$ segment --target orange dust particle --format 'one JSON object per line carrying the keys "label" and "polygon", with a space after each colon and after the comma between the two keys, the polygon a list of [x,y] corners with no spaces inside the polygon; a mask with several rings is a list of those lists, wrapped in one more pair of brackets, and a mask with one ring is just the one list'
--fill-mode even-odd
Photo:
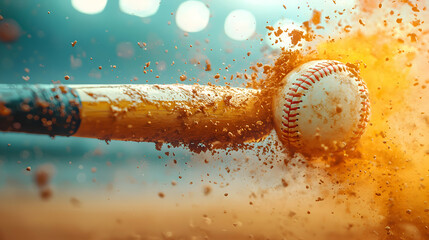
{"label": "orange dust particle", "polygon": [[140,48],[142,48],[146,46],[147,44],[144,42],[139,42],[137,43]]}
{"label": "orange dust particle", "polygon": [[76,45],[77,41],[76,40],[72,42],[71,43],[72,47],[74,47]]}
{"label": "orange dust particle", "polygon": [[94,173],[98,170],[97,169],[96,167],[92,167],[91,170],[92,173]]}
{"label": "orange dust particle", "polygon": [[419,20],[414,20],[416,21],[412,21],[411,24],[415,27],[419,26],[421,23],[421,21]]}
{"label": "orange dust particle", "polygon": [[287,35],[291,37],[291,43],[294,45],[298,44],[299,40],[300,42],[304,35],[304,32],[302,31],[296,30],[296,29],[291,32]]}
{"label": "orange dust particle", "polygon": [[212,70],[210,60],[208,59],[205,60],[206,66],[205,71],[211,71]]}
{"label": "orange dust particle", "polygon": [[284,32],[282,31],[284,30],[280,29],[280,26],[277,31],[274,32],[275,36],[278,37]]}
{"label": "orange dust particle", "polygon": [[181,81],[185,81],[187,78],[187,76],[185,75],[181,75],[180,78]]}
{"label": "orange dust particle", "polygon": [[102,66],[97,67],[101,70],[102,68]]}
{"label": "orange dust particle", "polygon": [[348,25],[347,24],[344,28],[344,31],[348,33],[349,32],[351,31],[352,26]]}
{"label": "orange dust particle", "polygon": [[206,196],[210,194],[212,190],[210,186],[204,186],[203,191],[204,195],[206,195]]}
{"label": "orange dust particle", "polygon": [[288,183],[283,177],[281,180],[283,187],[288,187],[289,184]]}
{"label": "orange dust particle", "polygon": [[65,80],[69,80],[71,78],[67,75],[65,76],[64,77]]}
{"label": "orange dust particle", "polygon": [[399,18],[395,21],[398,23],[402,23],[402,18]]}
{"label": "orange dust particle", "polygon": [[340,105],[337,105],[336,108],[336,113],[341,113],[343,109],[342,108]]}
{"label": "orange dust particle", "polygon": [[411,38],[411,42],[416,42],[417,40],[417,35],[414,33],[413,33],[406,34],[408,35],[406,36]]}
{"label": "orange dust particle", "polygon": [[45,188],[41,190],[40,191],[39,193],[41,198],[45,200],[46,200],[52,197],[53,194],[51,188]]}
{"label": "orange dust particle", "polygon": [[0,15],[0,20],[3,20],[4,19],[2,15]]}
{"label": "orange dust particle", "polygon": [[311,22],[315,25],[316,25],[320,24],[321,20],[321,11],[313,10],[313,14],[311,20]]}
{"label": "orange dust particle", "polygon": [[247,51],[247,56],[250,56],[251,54],[250,50],[248,53]]}
{"label": "orange dust particle", "polygon": [[266,26],[266,29],[271,30],[269,31],[274,31],[274,27],[270,26]]}
{"label": "orange dust particle", "polygon": [[225,198],[227,195],[228,197],[228,193],[224,193]]}
{"label": "orange dust particle", "polygon": [[31,166],[28,166],[26,169],[26,171],[31,171]]}
{"label": "orange dust particle", "polygon": [[160,198],[164,198],[165,196],[166,195],[162,192],[159,192],[158,195]]}
{"label": "orange dust particle", "polygon": [[36,175],[34,176],[34,180],[38,187],[41,188],[47,186],[50,180],[52,174],[48,171],[45,169],[42,168],[36,171]]}

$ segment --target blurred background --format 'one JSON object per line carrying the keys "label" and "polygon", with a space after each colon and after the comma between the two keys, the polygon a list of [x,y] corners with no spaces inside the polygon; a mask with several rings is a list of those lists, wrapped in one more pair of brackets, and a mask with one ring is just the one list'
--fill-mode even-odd
{"label": "blurred background", "polygon": [[[289,37],[284,37],[283,44],[274,45],[267,36],[267,25],[280,25],[297,28],[311,17],[314,8],[322,9],[327,13],[353,7],[353,1],[342,1],[335,4],[331,1],[317,1],[309,5],[300,1],[287,1],[287,12],[283,0],[197,1],[119,0],[36,0],[0,0],[0,15],[4,18],[0,22],[0,84],[47,84],[58,81],[64,84],[165,84],[181,82],[179,78],[183,74],[188,75],[187,84],[213,82],[215,73],[228,76],[245,70],[257,62],[270,63],[280,47],[291,47]],[[59,137],[51,138],[43,136],[9,133],[0,133],[0,191],[30,189],[34,188],[32,173],[25,170],[29,166],[34,169],[47,163],[54,166],[55,170],[52,180],[54,186],[63,190],[97,188],[115,180],[116,173],[123,171],[140,181],[170,182],[165,173],[164,165],[173,158],[163,155],[162,159],[158,159],[159,151],[155,150],[154,143],[112,142],[108,145],[100,140]],[[187,149],[175,149],[176,159],[188,160],[192,154]],[[150,60],[153,72],[143,73],[143,68]],[[234,79],[231,84],[236,87],[244,84],[244,79]],[[211,63],[213,71],[205,71],[207,60]],[[138,165],[143,163],[151,167],[136,169]],[[71,77],[66,82],[65,76]],[[225,84],[220,80],[219,85]]]}
{"label": "blurred background", "polygon": [[[267,239],[283,239],[349,239],[382,239],[395,221],[409,218],[418,224],[399,225],[407,237],[394,239],[423,239],[428,236],[427,223],[427,191],[422,185],[427,173],[422,164],[413,166],[421,173],[400,174],[396,171],[407,161],[400,158],[402,151],[387,151],[384,131],[388,132],[386,112],[392,112],[386,101],[403,107],[404,91],[415,80],[395,58],[401,54],[401,49],[414,53],[415,49],[406,47],[409,41],[423,46],[412,65],[417,68],[425,98],[427,74],[422,71],[427,53],[427,13],[423,13],[429,1],[418,1],[422,21],[397,27],[402,21],[413,21],[417,14],[411,1],[327,0],[307,1],[292,0],[0,0],[0,84],[49,84],[56,81],[65,84],[206,84],[210,82],[219,85],[243,86],[245,79],[228,76],[246,72],[255,63],[271,64],[281,52],[280,48],[307,48],[312,44],[292,45],[288,35],[268,36],[267,25],[287,29],[301,29],[302,23],[311,19],[315,10],[320,11],[322,20],[314,30],[320,41],[321,56],[347,61],[364,60],[369,67],[363,70],[372,96],[374,114],[382,124],[369,128],[361,155],[353,156],[359,164],[349,161],[341,166],[315,162],[316,168],[309,167],[302,157],[287,158],[275,144],[275,133],[254,146],[264,146],[267,152],[222,150],[215,153],[194,153],[185,148],[173,148],[165,144],[159,152],[153,143],[142,143],[113,141],[108,143],[95,139],[55,137],[0,132],[0,239],[193,239]],[[398,192],[389,181],[411,191],[401,196],[403,205],[396,204],[397,216],[386,192]],[[420,215],[410,215],[408,194],[415,194]],[[410,109],[408,114],[418,115],[421,126],[429,126],[423,110]],[[410,126],[399,128],[398,139],[406,139],[401,134],[416,126],[409,116]],[[411,28],[423,36],[416,43],[409,34]],[[428,108],[421,97],[409,105]],[[427,158],[424,148],[413,141],[414,147]],[[341,38],[349,32],[348,24],[353,25],[353,36]],[[406,117],[399,106],[394,114]],[[152,70],[145,73],[144,67],[148,61]],[[374,191],[380,191],[385,195],[374,197]],[[228,78],[216,80],[217,73]],[[184,82],[179,77],[184,74],[188,77]],[[410,177],[402,182],[400,175]],[[396,120],[397,127],[404,120]],[[398,83],[393,88],[390,81]],[[211,71],[205,70],[210,63]],[[323,44],[323,39],[332,44]]]}

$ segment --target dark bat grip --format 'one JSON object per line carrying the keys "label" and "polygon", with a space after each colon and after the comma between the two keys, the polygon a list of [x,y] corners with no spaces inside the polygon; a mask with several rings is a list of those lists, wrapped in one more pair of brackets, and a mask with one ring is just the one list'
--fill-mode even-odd
{"label": "dark bat grip", "polygon": [[51,136],[59,135],[70,136],[76,132],[80,124],[80,111],[81,105],[79,97],[71,88],[61,85],[14,85],[0,84],[0,131],[26,132],[28,133],[47,134]]}

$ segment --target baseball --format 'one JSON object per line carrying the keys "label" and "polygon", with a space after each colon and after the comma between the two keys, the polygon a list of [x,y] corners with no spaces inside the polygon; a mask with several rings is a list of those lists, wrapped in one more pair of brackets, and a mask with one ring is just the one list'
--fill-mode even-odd
{"label": "baseball", "polygon": [[327,152],[337,152],[352,147],[362,135],[368,122],[370,113],[370,106],[366,84],[353,68],[337,61],[325,60],[316,60],[304,64],[289,73],[284,80],[285,86],[278,92],[277,101],[273,104],[274,122],[279,137],[286,146],[292,150],[306,153]]}

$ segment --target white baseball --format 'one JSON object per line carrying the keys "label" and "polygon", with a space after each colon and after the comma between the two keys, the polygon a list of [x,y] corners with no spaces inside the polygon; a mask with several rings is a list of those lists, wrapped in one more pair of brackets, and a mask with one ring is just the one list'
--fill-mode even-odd
{"label": "white baseball", "polygon": [[285,87],[279,92],[277,97],[278,101],[274,103],[274,120],[277,133],[284,144],[293,150],[308,153],[314,153],[322,151],[334,152],[354,146],[363,133],[369,120],[370,106],[366,85],[354,69],[338,61],[324,60],[319,60],[306,63],[289,73],[285,78]]}

